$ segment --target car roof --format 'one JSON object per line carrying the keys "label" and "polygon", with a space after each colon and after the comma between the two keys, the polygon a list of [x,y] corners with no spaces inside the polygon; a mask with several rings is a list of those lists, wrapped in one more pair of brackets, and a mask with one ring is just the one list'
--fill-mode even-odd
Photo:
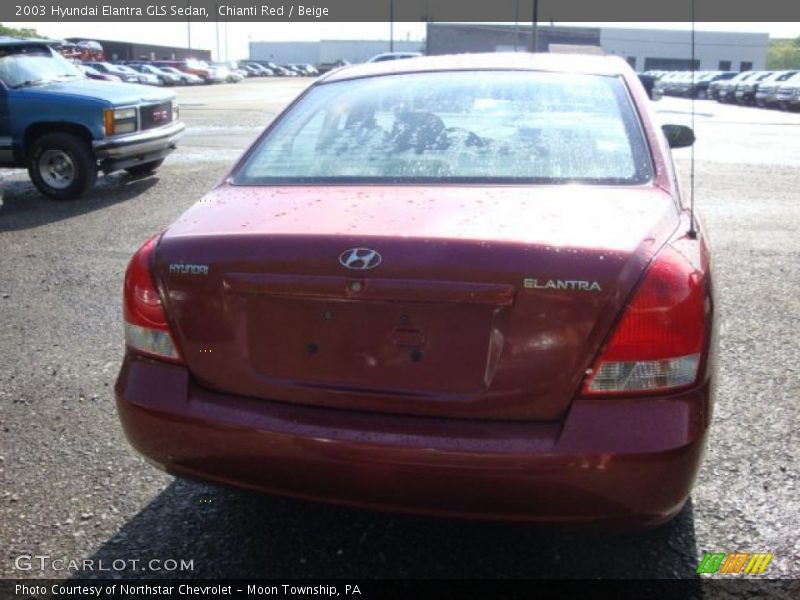
{"label": "car roof", "polygon": [[631,72],[630,66],[621,57],[589,55],[537,53],[475,53],[467,54],[424,56],[395,61],[385,61],[347,66],[332,71],[319,80],[328,82],[384,75],[447,71],[494,70],[519,70],[578,73],[615,76]]}
{"label": "car roof", "polygon": [[63,43],[58,40],[38,39],[23,39],[6,36],[0,36],[0,47],[5,46],[48,46]]}

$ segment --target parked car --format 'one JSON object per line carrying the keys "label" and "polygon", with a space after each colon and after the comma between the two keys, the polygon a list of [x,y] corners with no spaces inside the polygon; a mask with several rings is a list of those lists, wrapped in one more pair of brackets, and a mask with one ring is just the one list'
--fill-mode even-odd
{"label": "parked car", "polygon": [[258,63],[250,62],[246,66],[255,71],[257,76],[273,76],[274,74],[272,70]]}
{"label": "parked car", "polygon": [[122,83],[112,84],[87,78],[81,71],[42,41],[0,38],[0,168],[27,168],[33,183],[42,194],[57,200],[77,198],[92,189],[99,170],[108,173],[123,169],[135,175],[143,175],[156,169],[174,148],[185,127],[178,118],[177,105],[171,92]]}
{"label": "parked car", "polygon": [[304,76],[315,76],[319,75],[319,71],[311,65],[306,63],[294,63],[287,66],[296,71],[299,75]]}
{"label": "parked car", "polygon": [[738,73],[733,76],[733,77],[725,79],[721,78],[714,81],[709,84],[708,93],[708,98],[715,100],[719,100],[719,94],[723,85],[728,85],[728,82],[734,77],[738,76]]}
{"label": "parked car", "polygon": [[203,84],[204,82],[201,78],[195,75],[181,71],[174,67],[168,66],[158,66],[157,68],[164,72],[172,74],[178,77],[182,85],[194,85]]}
{"label": "parked car", "polygon": [[688,147],[695,138],[688,126],[659,125],[636,74],[621,57],[488,53],[368,64],[337,70],[317,80],[265,130],[221,182],[167,229],[146,241],[129,262],[124,287],[125,358],[115,387],[118,412],[129,441],[153,463],[173,473],[294,497],[395,511],[482,518],[652,526],[672,519],[686,502],[699,468],[713,409],[716,304],[706,237],[679,192],[668,147]]}
{"label": "parked car", "polygon": [[227,83],[237,83],[243,80],[243,76],[239,74],[233,69],[231,69],[227,63],[219,62],[210,64],[211,68],[215,70],[218,78]]}
{"label": "parked car", "polygon": [[655,101],[661,99],[662,97],[660,90],[656,91],[654,86],[658,78],[654,75],[644,73],[640,73],[638,76],[642,85],[650,99]]}
{"label": "parked car", "polygon": [[683,71],[680,75],[671,82],[668,88],[669,95],[676,96],[688,96],[688,91],[692,83],[692,71]]}
{"label": "parked car", "polygon": [[729,80],[721,82],[716,91],[716,97],[717,101],[723,103],[735,101],[735,94],[736,86],[752,77],[757,73],[753,71],[747,71],[745,72],[741,72],[737,75]]}
{"label": "parked car", "polygon": [[297,74],[292,71],[284,67],[278,65],[272,62],[267,62],[264,66],[271,70],[277,76],[294,76]]}
{"label": "parked car", "polygon": [[256,68],[246,64],[239,64],[239,68],[246,72],[248,77],[257,77],[262,76],[261,72]]}
{"label": "parked car", "polygon": [[121,82],[121,78],[117,75],[101,72],[88,65],[82,64],[78,64],[77,66],[88,78],[102,81]]}
{"label": "parked car", "polygon": [[421,52],[384,52],[386,53],[381,53],[372,57],[368,62],[380,62],[398,60],[418,57],[421,56]]}
{"label": "parked car", "polygon": [[317,69],[320,74],[326,73],[332,70],[347,66],[350,66],[350,62],[344,59],[340,59],[333,62],[322,63],[318,65]]}
{"label": "parked car", "polygon": [[288,64],[284,67],[294,76],[304,77],[306,74],[304,70],[299,67],[295,65]]}
{"label": "parked car", "polygon": [[750,105],[755,104],[755,94],[758,83],[764,80],[773,73],[770,71],[764,71],[760,72],[756,72],[750,77],[737,83],[734,89],[733,97],[736,103]]}
{"label": "parked car", "polygon": [[673,72],[669,72],[658,78],[655,84],[654,88],[657,94],[666,95],[671,95],[674,88],[673,80],[681,76],[683,72],[675,71]]}
{"label": "parked car", "polygon": [[126,73],[135,75],[138,79],[138,82],[144,85],[163,85],[162,80],[157,76],[153,74],[135,69],[128,65],[118,64],[113,65],[118,69]]}
{"label": "parked car", "polygon": [[236,73],[240,76],[242,80],[247,78],[251,76],[249,72],[243,68],[237,66],[237,68],[231,71]]}
{"label": "parked car", "polygon": [[777,93],[781,83],[788,80],[799,72],[798,70],[791,70],[787,71],[778,71],[769,76],[758,83],[755,94],[755,104],[761,107],[770,107],[778,104]]}
{"label": "parked car", "polygon": [[724,72],[714,72],[708,77],[698,80],[693,87],[693,94],[695,98],[702,99],[706,99],[711,97],[711,87],[716,82],[722,82],[733,78],[738,73],[731,71]]}
{"label": "parked car", "polygon": [[104,51],[102,45],[96,41],[90,40],[82,40],[76,42],[75,45],[78,51],[78,58],[82,61],[104,61],[105,59]]}
{"label": "parked car", "polygon": [[779,84],[776,94],[776,100],[777,104],[781,109],[788,110],[792,110],[800,108],[800,73],[795,75],[784,81]]}
{"label": "parked car", "polygon": [[168,72],[153,65],[142,63],[129,63],[127,66],[141,74],[145,74],[156,78],[160,83],[162,85],[166,86],[181,85],[182,81],[180,76],[174,73]]}
{"label": "parked car", "polygon": [[682,74],[682,75],[676,82],[673,90],[672,91],[672,95],[686,97],[690,96],[690,90],[692,89],[695,82],[705,75],[701,72],[693,72],[689,71]]}
{"label": "parked car", "polygon": [[210,63],[209,66],[211,74],[211,77],[214,83],[219,83],[230,82],[230,77],[231,71],[226,64],[222,63]]}
{"label": "parked car", "polygon": [[677,86],[677,96],[693,98],[692,97],[703,99],[707,96],[707,91],[711,81],[721,75],[721,72],[709,71],[696,71],[693,78],[690,74],[688,77],[681,79]]}
{"label": "parked car", "polygon": [[212,67],[204,61],[193,59],[178,61],[153,61],[152,64],[160,68],[167,67],[171,67],[183,72],[198,76],[205,84],[219,83],[224,81],[227,76],[227,73],[222,74],[219,70]]}
{"label": "parked car", "polygon": [[97,71],[103,73],[114,75],[116,76],[124,82],[129,83],[141,83],[138,74],[129,72],[118,68],[118,66],[107,62],[98,61],[96,62],[85,62],[84,64],[91,67]]}

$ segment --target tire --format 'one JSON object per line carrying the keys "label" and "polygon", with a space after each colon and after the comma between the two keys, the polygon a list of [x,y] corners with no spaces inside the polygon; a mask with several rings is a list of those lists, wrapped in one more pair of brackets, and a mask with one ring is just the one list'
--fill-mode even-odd
{"label": "tire", "polygon": [[43,195],[55,200],[73,200],[85,195],[93,188],[97,178],[97,162],[87,142],[79,136],[65,132],[55,132],[42,135],[33,141],[28,157],[28,171],[33,184]]}
{"label": "tire", "polygon": [[698,91],[696,95],[697,99],[704,100],[708,98],[708,94],[706,90],[702,89]]}
{"label": "tire", "polygon": [[164,159],[160,159],[158,160],[138,165],[125,169],[129,174],[136,177],[148,175],[154,171],[164,163]]}

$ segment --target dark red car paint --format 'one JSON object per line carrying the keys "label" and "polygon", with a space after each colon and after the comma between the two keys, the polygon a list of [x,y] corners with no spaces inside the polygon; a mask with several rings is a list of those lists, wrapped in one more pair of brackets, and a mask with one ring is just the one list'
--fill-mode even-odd
{"label": "dark red car paint", "polygon": [[[249,187],[223,182],[163,233],[152,265],[173,335],[186,365],[172,365],[128,352],[117,385],[118,408],[127,434],[135,448],[170,471],[260,490],[339,503],[422,513],[502,519],[573,521],[620,520],[649,525],[665,521],[678,512],[688,496],[698,468],[711,413],[714,364],[713,288],[704,237],[691,238],[664,138],[651,119],[645,93],[631,70],[619,68],[639,111],[655,167],[654,183],[642,186],[313,186]],[[648,265],[666,242],[686,256],[707,291],[708,346],[697,383],[684,391],[627,398],[580,398],[581,384]],[[384,258],[379,268],[368,272],[349,272],[338,263],[341,252],[356,247],[376,248]],[[526,278],[596,282],[600,290],[533,290],[522,285]],[[521,68],[552,70],[576,67],[570,60],[538,56]],[[415,68],[400,62],[352,69],[352,77]],[[207,277],[178,276],[169,271],[173,264],[208,264]],[[470,67],[452,58],[430,60],[426,69]],[[607,62],[589,63],[580,70],[602,72]]]}

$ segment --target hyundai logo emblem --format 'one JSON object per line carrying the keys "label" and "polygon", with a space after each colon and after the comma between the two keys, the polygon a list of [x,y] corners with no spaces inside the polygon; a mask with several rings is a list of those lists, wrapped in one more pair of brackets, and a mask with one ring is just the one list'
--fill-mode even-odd
{"label": "hyundai logo emblem", "polygon": [[367,248],[353,248],[345,251],[340,255],[339,260],[340,264],[348,269],[357,270],[370,270],[380,265],[382,261],[381,255],[375,250]]}

